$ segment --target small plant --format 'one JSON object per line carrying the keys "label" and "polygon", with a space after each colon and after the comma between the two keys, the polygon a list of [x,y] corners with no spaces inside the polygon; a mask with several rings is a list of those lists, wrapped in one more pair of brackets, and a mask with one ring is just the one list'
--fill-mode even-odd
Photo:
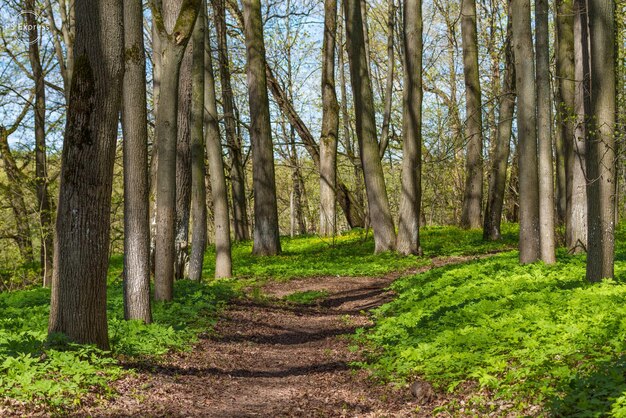
{"label": "small plant", "polygon": [[296,292],[285,296],[283,299],[284,300],[291,303],[303,305],[309,305],[317,302],[329,296],[327,291],[303,291],[301,292]]}

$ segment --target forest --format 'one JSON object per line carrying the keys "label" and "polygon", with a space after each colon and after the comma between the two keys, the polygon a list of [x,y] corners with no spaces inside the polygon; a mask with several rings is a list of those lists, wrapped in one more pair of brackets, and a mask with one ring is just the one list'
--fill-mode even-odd
{"label": "forest", "polygon": [[0,416],[406,417],[626,417],[626,0],[37,0],[0,0]]}

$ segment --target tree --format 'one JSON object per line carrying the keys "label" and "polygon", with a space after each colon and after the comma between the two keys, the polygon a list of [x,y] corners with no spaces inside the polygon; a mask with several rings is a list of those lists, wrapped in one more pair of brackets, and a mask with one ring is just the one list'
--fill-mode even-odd
{"label": "tree", "polygon": [[216,259],[215,266],[215,278],[232,277],[231,243],[228,198],[219,128],[219,123],[216,98],[212,59],[210,52],[211,43],[209,37],[209,29],[205,27],[204,58],[204,80],[205,84],[204,95],[204,126],[206,147],[211,185],[215,238]]}
{"label": "tree", "polygon": [[336,196],[335,192],[337,185],[337,149],[339,129],[339,107],[335,87],[335,55],[337,28],[337,0],[326,0],[324,4],[325,8],[324,17],[325,15],[323,49],[322,84],[322,100],[323,104],[322,125],[320,143],[320,226],[319,233],[323,236],[333,236],[336,231]]}
{"label": "tree", "polygon": [[421,254],[419,235],[421,196],[422,101],[422,20],[421,1],[409,0],[404,0],[404,25],[403,30],[404,54],[403,130],[402,188],[400,204],[400,214],[397,243],[397,251],[402,254]]}
{"label": "tree", "polygon": [[461,221],[461,225],[466,228],[479,228],[481,224],[482,191],[483,177],[482,144],[482,124],[481,93],[478,60],[478,49],[476,29],[476,5],[475,0],[462,0],[461,23],[463,58],[463,64],[466,92],[466,134],[467,140],[466,163],[466,178]]}
{"label": "tree", "polygon": [[[48,188],[47,151],[45,125],[46,102],[45,91],[45,78],[41,63],[36,20],[34,13],[25,13],[29,34],[29,59],[35,84],[35,182],[39,216],[40,238],[40,261],[42,272],[43,284],[47,287],[51,285],[53,265],[53,245],[52,210]],[[30,11],[35,10],[35,0],[24,0],[24,11]]]}
{"label": "tree", "polygon": [[510,9],[512,20],[512,38],[516,77],[516,86],[518,101],[518,143],[519,165],[519,205],[520,233],[519,237],[520,259],[521,264],[535,262],[540,256],[539,229],[537,150],[536,127],[536,96],[534,58],[530,20],[530,0],[511,0]]}
{"label": "tree", "polygon": [[367,63],[360,0],[345,0],[345,11],[346,33],[349,55],[352,88],[356,120],[356,130],[364,176],[371,223],[374,232],[375,252],[394,250],[396,238],[393,222],[390,212],[388,199],[382,167],[379,156],[379,148],[376,136],[376,128],[372,88]]}
{"label": "tree", "polygon": [[218,53],[218,63],[219,67],[225,130],[230,158],[230,171],[231,189],[233,204],[233,221],[234,237],[236,241],[246,240],[250,239],[246,204],[247,200],[245,189],[245,176],[242,157],[241,143],[237,136],[233,92],[231,84],[230,62],[228,50],[225,9],[223,0],[212,0],[217,37]]}
{"label": "tree", "polygon": [[[205,106],[204,100],[205,94],[205,33],[208,29],[206,27],[206,1],[204,1],[197,19],[192,36],[193,45],[191,79],[192,77],[191,128],[190,155],[191,159],[191,207],[192,233],[191,252],[189,262],[189,279],[197,281],[201,280],[203,260],[207,242],[207,211],[205,177],[206,177],[204,140],[203,133]],[[212,71],[212,67],[207,70]]]}
{"label": "tree", "polygon": [[156,115],[155,138],[158,158],[156,195],[157,207],[156,221],[157,225],[155,259],[155,300],[171,300],[173,295],[173,287],[175,252],[176,165],[177,115],[177,103],[180,65],[201,4],[201,0],[184,0],[180,6],[180,10],[174,23],[164,21],[163,9],[171,2],[171,8],[179,4],[173,0],[166,0],[161,7],[152,3],[153,18],[159,40],[161,65],[158,106]]}
{"label": "tree", "polygon": [[498,124],[496,134],[496,142],[493,155],[487,202],[485,210],[483,235],[484,239],[497,240],[501,239],[501,230],[500,230],[505,193],[508,161],[510,154],[510,146],[513,120],[516,97],[515,90],[515,73],[514,60],[511,42],[511,19],[509,15],[504,51],[504,73],[502,83],[502,95],[499,100],[499,109]]}
{"label": "tree", "polygon": [[612,0],[588,0],[588,10],[591,88],[590,113],[591,117],[587,148],[587,171],[588,177],[587,192],[588,218],[588,251],[586,276],[588,281],[595,282],[605,278],[613,278],[614,270],[615,189],[615,134],[616,100],[614,33],[615,29],[614,6]]}
{"label": "tree", "polygon": [[554,188],[552,146],[552,112],[549,59],[548,0],[536,0],[535,7],[536,52],[537,62],[536,72],[537,94],[537,112],[538,160],[539,208],[539,226],[541,259],[548,264],[556,263],[555,253]]}
{"label": "tree", "polygon": [[106,280],[108,265],[110,224],[109,220],[117,128],[121,99],[122,78],[124,69],[123,49],[124,43],[122,2],[118,0],[76,0],[76,21],[75,58],[62,157],[58,212],[56,225],[57,241],[50,311],[49,334],[62,333],[74,342],[94,344],[103,349],[109,349],[106,310]]}
{"label": "tree", "polygon": [[265,50],[263,36],[263,27],[260,0],[243,0],[243,14],[247,61],[247,80],[249,96],[250,118],[250,134],[252,146],[253,166],[254,212],[254,224],[253,251],[254,255],[275,255],[281,252],[279,234],[274,163],[266,74]]}
{"label": "tree", "polygon": [[124,142],[124,259],[124,304],[125,318],[141,320],[147,323],[151,322],[150,295],[150,242],[148,184],[148,148],[146,86],[145,63],[145,50],[143,40],[143,15],[142,2],[138,0],[124,1],[124,26],[125,68],[122,92],[122,123]]}
{"label": "tree", "polygon": [[379,151],[380,157],[382,160],[389,143],[389,132],[393,102],[393,89],[395,69],[394,38],[395,40],[395,20],[396,8],[393,0],[388,0],[388,6],[387,29],[387,72],[385,90],[383,118]]}

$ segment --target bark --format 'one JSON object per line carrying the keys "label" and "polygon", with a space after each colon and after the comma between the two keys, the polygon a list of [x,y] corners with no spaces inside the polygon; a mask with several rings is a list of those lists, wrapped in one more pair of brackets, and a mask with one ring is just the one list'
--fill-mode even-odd
{"label": "bark", "polygon": [[22,259],[24,263],[32,263],[34,259],[33,254],[33,247],[31,229],[29,224],[28,213],[24,197],[24,191],[22,187],[24,180],[23,176],[19,169],[10,149],[8,139],[10,132],[15,129],[8,129],[0,125],[0,153],[4,167],[5,174],[8,182],[8,186],[6,191],[11,209],[15,220],[16,228],[16,233],[14,238]]}
{"label": "bark", "polygon": [[518,131],[519,177],[520,259],[521,264],[537,261],[540,255],[539,228],[537,147],[536,128],[536,95],[534,59],[530,20],[530,0],[511,0],[512,33],[516,78],[516,86],[518,101]]}
{"label": "bark", "polygon": [[589,180],[587,186],[588,224],[588,251],[586,279],[591,282],[596,282],[606,278],[613,278],[614,274],[615,186],[616,155],[615,146],[616,92],[614,32],[615,32],[614,5],[611,0],[587,0],[588,7],[591,87],[590,108],[591,121],[587,146],[587,171]]}
{"label": "bark", "polygon": [[346,0],[345,7],[346,35],[348,44],[351,78],[356,118],[356,129],[364,175],[370,218],[374,233],[375,251],[380,252],[395,249],[396,234],[390,212],[382,166],[379,156],[379,149],[376,134],[376,127],[372,88],[367,66],[364,38],[362,28],[362,18],[358,0]]}
{"label": "bark", "polygon": [[49,335],[63,333],[72,341],[83,344],[94,344],[103,349],[108,349],[106,306],[106,284],[108,265],[112,184],[124,62],[123,6],[121,0],[77,0],[75,4],[76,12],[76,34],[75,47],[77,52],[72,80],[63,149],[57,221],[57,241],[50,310]]}
{"label": "bark", "polygon": [[268,92],[267,88],[265,51],[260,0],[243,0],[243,15],[244,19],[247,63],[247,80],[249,96],[250,118],[250,132],[253,162],[254,218],[253,254],[265,256],[279,254],[281,250],[279,235],[273,148],[271,133]]}
{"label": "bark", "polygon": [[[181,4],[176,22],[172,26],[168,15],[168,29],[161,9],[153,5],[153,13],[161,50],[161,79],[159,89],[159,99],[156,116],[155,138],[158,158],[156,192],[157,196],[155,270],[155,299],[169,301],[173,296],[173,288],[175,253],[176,189],[176,145],[178,128],[177,109],[180,65],[200,7],[202,3],[200,0],[186,0]],[[176,6],[178,2],[167,0],[166,4],[172,2],[170,6]]]}
{"label": "bark", "polygon": [[379,154],[381,159],[382,159],[389,143],[389,130],[391,117],[393,98],[393,85],[395,65],[394,46],[395,16],[396,12],[394,2],[396,0],[389,0],[388,11],[387,29],[388,33],[387,44],[387,65],[388,71],[386,79],[385,94],[385,100],[381,135],[380,146],[380,150]]}
{"label": "bark", "polygon": [[[39,49],[37,25],[35,17],[32,13],[25,13],[29,30],[29,59],[35,84],[35,183],[39,217],[40,255],[40,263],[42,270],[43,285],[47,287],[51,285],[53,267],[52,263],[53,251],[52,208],[48,188],[48,182],[45,123],[45,109],[46,105],[45,90],[45,77],[42,69]],[[25,0],[24,10],[35,10],[35,0]]]}
{"label": "bark", "polygon": [[481,93],[478,60],[478,49],[476,29],[476,5],[475,0],[462,0],[461,23],[462,38],[463,60],[466,94],[466,135],[467,139],[466,162],[466,177],[461,220],[461,226],[467,228],[479,228],[481,224],[481,217],[483,174],[482,145],[482,124]]}
{"label": "bark", "polygon": [[402,254],[421,254],[420,240],[419,235],[421,200],[421,175],[422,117],[422,18],[421,1],[409,0],[404,0],[404,26],[403,31],[404,55],[403,129],[402,190],[400,204],[400,213],[397,243],[397,251]]}
{"label": "bark", "polygon": [[[556,0],[555,35],[556,44],[555,49],[555,66],[557,82],[556,87],[556,100],[557,136],[555,140],[556,149],[557,205],[557,211],[559,223],[565,223],[566,229],[566,246],[572,249],[570,232],[572,221],[570,210],[571,206],[572,186],[572,173],[574,157],[573,152],[575,123],[574,100],[575,81],[574,64],[574,31],[573,0]],[[586,233],[586,227],[582,229]]]}
{"label": "bark", "polygon": [[536,0],[535,7],[536,53],[537,65],[536,72],[537,94],[537,121],[538,155],[539,210],[539,223],[541,259],[547,264],[552,264],[556,262],[555,250],[554,189],[552,143],[552,111],[550,80],[548,12],[548,0]]}
{"label": "bark", "polygon": [[248,218],[246,205],[247,199],[245,189],[245,175],[242,156],[241,143],[237,135],[233,93],[231,85],[230,63],[228,51],[225,9],[224,0],[212,0],[217,37],[219,67],[225,130],[230,159],[231,171],[230,169],[231,189],[233,204],[233,225],[235,241],[250,240]]}
{"label": "bark", "polygon": [[147,108],[146,95],[145,54],[143,35],[143,15],[142,2],[138,0],[126,0],[124,4],[124,27],[125,69],[122,93],[122,112],[124,171],[124,303],[125,320],[140,320],[146,323],[151,323],[150,292],[150,237],[149,214]]}
{"label": "bark", "polygon": [[[58,28],[51,0],[44,0],[45,11],[48,22],[48,27],[52,34],[52,39],[54,47],[54,52],[59,65],[59,69],[63,82],[63,91],[65,95],[66,104],[68,104],[74,65],[74,56],[76,28],[75,21],[75,5],[76,1],[70,1],[69,4],[64,0],[58,0],[58,10],[60,13],[60,20],[61,26]],[[36,10],[34,6],[29,10]]]}
{"label": "bark", "polygon": [[189,234],[191,199],[191,152],[190,148],[191,134],[192,66],[192,43],[190,42],[187,47],[180,68],[178,96],[178,123],[176,149],[176,201],[175,262],[174,268],[176,280],[182,279],[187,275],[189,258]]}
{"label": "bark", "polygon": [[504,202],[508,162],[510,151],[510,146],[516,95],[515,94],[515,73],[513,53],[511,46],[511,19],[509,14],[507,29],[507,37],[504,51],[505,57],[502,91],[502,95],[499,101],[499,117],[496,134],[496,142],[494,150],[487,202],[485,211],[483,235],[484,239],[495,240],[501,239],[501,233],[500,229]]}
{"label": "bark", "polygon": [[325,0],[325,18],[323,48],[322,85],[322,98],[323,108],[320,144],[320,223],[319,232],[321,236],[333,236],[336,232],[336,197],[335,193],[337,181],[337,151],[339,124],[339,107],[335,87],[335,54],[337,30],[337,0]]}
{"label": "bark", "polygon": [[204,65],[204,79],[205,83],[204,98],[205,107],[204,120],[206,150],[208,161],[213,213],[216,252],[215,273],[215,278],[232,277],[231,239],[227,189],[222,152],[215,88],[212,59],[210,49],[209,28],[205,32]]}
{"label": "bark", "polygon": [[588,32],[587,18],[585,2],[574,0],[574,21],[573,25],[574,71],[575,87],[573,102],[574,102],[575,122],[572,142],[568,144],[567,167],[567,194],[566,245],[570,252],[579,253],[587,249],[587,176],[586,172],[587,146],[587,125],[590,109],[590,95]]}
{"label": "bark", "polygon": [[[191,201],[192,235],[191,250],[189,262],[189,278],[196,281],[200,281],[202,277],[202,270],[204,255],[207,243],[207,214],[205,176],[206,178],[204,139],[203,134],[205,71],[204,67],[206,21],[206,2],[203,0],[203,5],[197,19],[192,37],[193,44],[192,61],[192,91],[191,114],[191,139],[190,146],[191,168]],[[212,71],[212,67],[207,70]]]}

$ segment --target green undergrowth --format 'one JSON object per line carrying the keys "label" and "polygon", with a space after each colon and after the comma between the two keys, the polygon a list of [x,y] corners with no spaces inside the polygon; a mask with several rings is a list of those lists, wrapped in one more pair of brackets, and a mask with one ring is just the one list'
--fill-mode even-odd
{"label": "green undergrowth", "polygon": [[[313,236],[289,238],[281,237],[282,255],[270,257],[259,257],[251,254],[252,242],[235,243],[233,247],[233,273],[239,279],[261,282],[268,279],[281,280],[289,280],[295,278],[332,276],[375,276],[425,265],[430,257],[480,254],[512,248],[516,245],[518,229],[516,225],[504,224],[503,229],[503,240],[496,242],[482,240],[482,231],[478,230],[467,231],[452,227],[429,226],[421,229],[421,240],[424,257],[404,256],[391,252],[374,254],[374,244],[371,231],[356,229],[331,238]],[[214,248],[210,248],[205,259],[205,276],[212,277],[214,270]]]}
{"label": "green undergrowth", "polygon": [[214,323],[217,312],[224,303],[234,295],[233,284],[229,281],[219,281],[208,284],[180,281],[175,284],[175,299],[170,303],[153,303],[153,324],[146,325],[138,321],[123,321],[122,285],[119,276],[121,269],[121,257],[112,259],[108,295],[109,333],[112,351],[106,353],[94,347],[67,343],[56,335],[50,343],[47,339],[50,291],[42,288],[0,294],[0,398],[8,398],[30,404],[45,404],[54,410],[80,405],[87,393],[97,397],[107,397],[112,394],[107,384],[128,372],[120,366],[119,360],[123,358],[132,361],[155,359],[173,349],[182,350],[189,348],[200,332],[204,331]]}
{"label": "green undergrowth", "polygon": [[318,291],[313,290],[309,291],[295,292],[285,296],[281,299],[288,302],[301,305],[310,305],[315,303],[325,298],[329,295],[327,291]]}
{"label": "green undergrowth", "polygon": [[[405,382],[418,376],[432,382],[439,390],[453,392],[467,386],[463,382],[474,382],[481,390],[477,393],[492,394],[472,400],[481,413],[489,413],[495,398],[506,400],[514,410],[522,411],[533,405],[541,405],[544,415],[565,416],[626,416],[626,249],[623,228],[617,236],[616,279],[598,284],[588,284],[585,279],[585,255],[571,256],[559,250],[557,265],[549,266],[542,263],[519,266],[517,251],[496,255],[490,258],[432,270],[425,273],[402,278],[392,285],[398,298],[375,311],[376,325],[371,330],[359,330],[358,340],[367,348],[370,360],[364,365],[383,378]],[[444,408],[454,415],[459,412],[459,405],[451,402]]]}

